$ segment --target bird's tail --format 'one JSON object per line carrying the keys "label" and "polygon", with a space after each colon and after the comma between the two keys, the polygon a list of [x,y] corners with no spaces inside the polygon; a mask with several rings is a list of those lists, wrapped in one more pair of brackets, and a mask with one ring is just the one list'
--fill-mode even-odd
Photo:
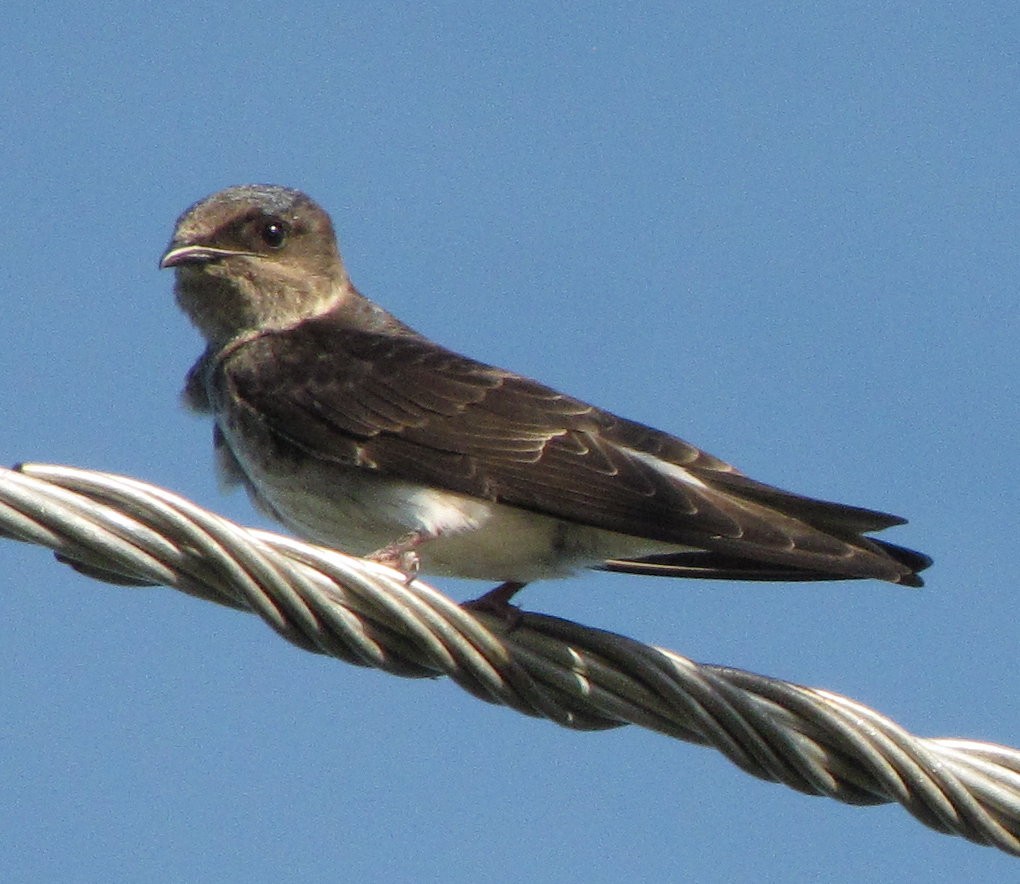
{"label": "bird's tail", "polygon": [[[931,557],[865,534],[905,523],[905,519],[882,512],[809,498],[752,480],[740,474],[701,470],[697,477],[714,491],[721,492],[746,513],[766,523],[780,515],[785,520],[791,541],[790,547],[754,544],[753,552],[749,545],[750,537],[705,537],[703,549],[607,561],[600,570],[660,576],[772,581],[807,581],[876,578],[906,586],[924,586],[919,573],[932,564]],[[688,546],[702,546],[694,539]]]}
{"label": "bird's tail", "polygon": [[[608,560],[596,570],[652,576],[749,581],[768,581],[787,582],[860,579],[860,575],[844,574],[795,567],[791,565],[765,562],[720,552],[706,550],[652,555],[635,559]],[[924,554],[884,541],[867,538],[866,542],[909,570],[895,581],[901,586],[920,587],[925,584],[918,573],[932,564],[932,559]]]}

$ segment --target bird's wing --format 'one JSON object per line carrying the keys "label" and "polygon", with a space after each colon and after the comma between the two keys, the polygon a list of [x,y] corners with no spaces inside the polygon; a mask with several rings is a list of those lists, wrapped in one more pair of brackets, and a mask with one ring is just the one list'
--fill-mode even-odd
{"label": "bird's wing", "polygon": [[380,335],[346,328],[327,314],[282,331],[264,333],[222,354],[217,366],[232,402],[263,422],[275,438],[314,458],[372,469],[400,479],[478,497],[625,534],[785,564],[801,569],[898,580],[909,571],[860,534],[904,521],[878,512],[802,498],[747,479],[727,464],[677,438],[598,409],[521,376],[468,359],[415,336]]}

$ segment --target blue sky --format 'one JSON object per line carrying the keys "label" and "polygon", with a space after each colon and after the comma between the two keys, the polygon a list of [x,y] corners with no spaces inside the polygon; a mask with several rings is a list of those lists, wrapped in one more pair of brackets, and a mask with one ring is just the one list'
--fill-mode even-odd
{"label": "blue sky", "polygon": [[[215,3],[156,11],[129,3],[14,4],[6,8],[0,55],[3,346],[0,350],[0,462],[53,461],[129,474],[166,486],[241,522],[264,525],[241,495],[223,496],[214,484],[208,425],[177,405],[183,375],[201,348],[156,264],[178,214],[194,200],[231,183],[274,182],[304,189],[332,213],[352,277],[365,293],[440,342],[682,436],[766,482],[909,516],[911,524],[888,535],[937,558],[922,592],[871,582],[823,585],[697,584],[604,575],[528,587],[523,605],[717,662],[850,694],[922,735],[1020,742],[1017,676],[1018,270],[1018,12],[1014,3],[758,4],[584,4],[334,3],[261,6]],[[475,701],[447,682],[408,682],[303,653],[280,641],[258,620],[161,589],[129,590],[97,584],[56,565],[45,551],[0,541],[0,876],[5,880],[672,880],[1004,880],[1015,860],[924,828],[899,807],[851,808],[746,777],[713,752],[632,728],[582,735]],[[443,587],[464,598],[480,587],[449,582]]]}

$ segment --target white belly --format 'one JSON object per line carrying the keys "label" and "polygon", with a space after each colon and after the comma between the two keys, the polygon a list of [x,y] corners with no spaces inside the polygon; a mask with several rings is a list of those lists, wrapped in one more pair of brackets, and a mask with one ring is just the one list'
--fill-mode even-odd
{"label": "white belly", "polygon": [[256,502],[302,537],[355,555],[366,555],[395,542],[411,532],[422,532],[430,537],[418,549],[422,574],[521,582],[564,576],[612,558],[627,558],[678,550],[676,546],[570,523],[517,508],[381,477],[369,470],[308,461],[287,475],[255,469],[253,464],[243,464]]}

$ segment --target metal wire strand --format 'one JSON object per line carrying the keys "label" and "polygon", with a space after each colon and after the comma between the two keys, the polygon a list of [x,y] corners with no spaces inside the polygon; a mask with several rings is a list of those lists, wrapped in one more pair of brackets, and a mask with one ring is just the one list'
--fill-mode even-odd
{"label": "metal wire strand", "polygon": [[59,560],[94,578],[125,585],[166,585],[205,599],[258,614],[282,636],[303,649],[407,677],[447,676],[477,697],[578,730],[597,730],[636,724],[680,739],[716,748],[745,772],[807,793],[863,805],[897,801],[926,826],[1020,855],[1020,750],[971,740],[917,738],[880,714],[848,698],[735,669],[698,664],[672,652],[558,618],[526,612],[512,622],[490,613],[465,609],[418,579],[408,585],[402,575],[378,564],[267,532],[243,528],[163,489],[133,479],[63,466],[25,464],[13,470],[0,469],[0,535],[54,549]]}

